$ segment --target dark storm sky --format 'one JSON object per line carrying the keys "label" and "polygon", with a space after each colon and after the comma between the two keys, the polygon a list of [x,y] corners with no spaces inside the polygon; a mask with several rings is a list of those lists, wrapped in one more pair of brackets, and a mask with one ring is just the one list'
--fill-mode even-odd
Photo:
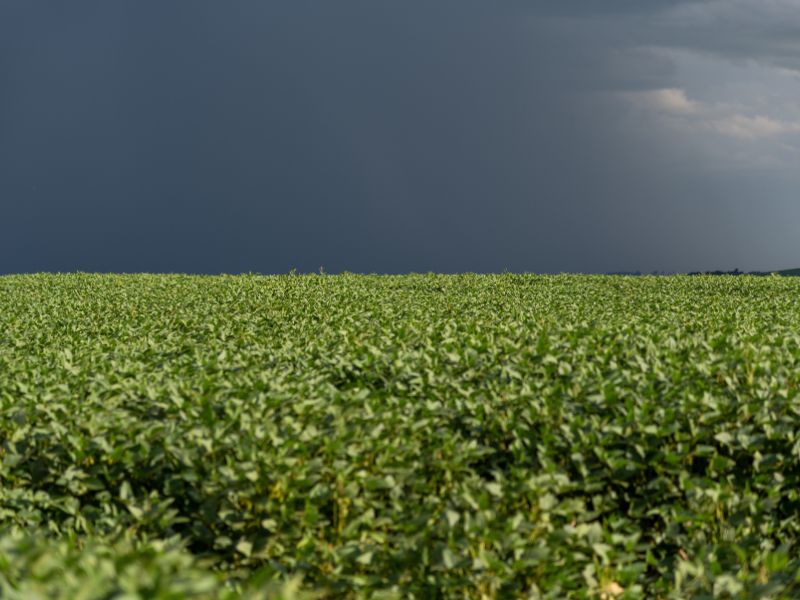
{"label": "dark storm sky", "polygon": [[542,1],[235,0],[0,0],[0,272],[59,271],[257,272],[316,271],[398,272],[419,271],[584,271],[784,268],[800,266],[800,9],[797,0],[564,0]]}

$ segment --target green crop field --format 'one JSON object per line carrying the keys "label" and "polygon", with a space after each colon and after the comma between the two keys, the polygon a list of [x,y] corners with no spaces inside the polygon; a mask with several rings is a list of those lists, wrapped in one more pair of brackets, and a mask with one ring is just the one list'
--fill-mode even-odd
{"label": "green crop field", "polygon": [[219,276],[74,274],[0,277],[0,599],[265,598],[799,598],[800,592],[800,279],[774,277],[656,277],[481,275],[360,276],[356,275]]}

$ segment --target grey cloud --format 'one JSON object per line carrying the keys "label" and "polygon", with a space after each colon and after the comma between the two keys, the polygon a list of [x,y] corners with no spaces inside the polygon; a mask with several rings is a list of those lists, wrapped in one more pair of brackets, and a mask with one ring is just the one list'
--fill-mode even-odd
{"label": "grey cloud", "polygon": [[624,18],[657,14],[685,5],[703,4],[709,0],[606,0],[602,1],[590,0],[571,0],[567,2],[561,2],[550,0],[537,0],[532,3],[538,15],[543,15],[565,17],[574,17],[583,19],[610,16],[617,18]]}
{"label": "grey cloud", "polygon": [[729,60],[757,60],[771,65],[800,70],[800,12],[794,0],[707,0],[700,2],[673,7],[659,18],[653,28],[653,39],[667,46],[680,47],[713,54]]}

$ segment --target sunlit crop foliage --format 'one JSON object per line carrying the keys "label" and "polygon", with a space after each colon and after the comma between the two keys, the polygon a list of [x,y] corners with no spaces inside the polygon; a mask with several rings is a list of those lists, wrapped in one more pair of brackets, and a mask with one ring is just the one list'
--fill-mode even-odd
{"label": "sunlit crop foliage", "polygon": [[0,598],[216,598],[313,597],[452,598],[800,598],[800,279],[773,277],[626,277],[502,275],[286,276],[78,275],[0,277],[0,529]]}

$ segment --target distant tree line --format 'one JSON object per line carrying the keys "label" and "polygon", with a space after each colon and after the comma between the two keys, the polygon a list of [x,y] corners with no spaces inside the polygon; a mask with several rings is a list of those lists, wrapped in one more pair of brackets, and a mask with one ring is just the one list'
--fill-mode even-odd
{"label": "distant tree line", "polygon": [[[776,275],[785,276],[800,276],[800,269],[792,269],[776,271],[742,271],[737,268],[732,270],[694,271],[686,274],[691,276],[704,275],[716,275],[720,276],[724,275],[735,276],[743,275],[760,276]],[[663,271],[653,271],[649,273],[645,273],[638,271],[619,271],[606,273],[610,275],[641,276],[646,275],[673,275],[678,273]]]}
{"label": "distant tree line", "polygon": [[744,275],[748,274],[755,275],[766,275],[769,273],[761,272],[752,272],[748,273],[741,271],[737,268],[731,271],[714,270],[716,271],[697,271],[688,273],[688,275]]}

